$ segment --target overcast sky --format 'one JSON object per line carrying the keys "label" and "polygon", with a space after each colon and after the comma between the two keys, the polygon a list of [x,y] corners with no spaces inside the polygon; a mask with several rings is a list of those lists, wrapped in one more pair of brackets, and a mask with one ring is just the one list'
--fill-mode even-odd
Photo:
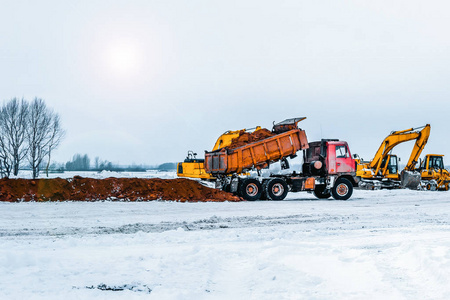
{"label": "overcast sky", "polygon": [[[450,164],[450,140],[448,132],[450,121],[450,34],[449,1],[299,1],[245,1],[180,0],[72,1],[0,1],[0,99],[4,101],[13,97],[42,98],[60,115],[67,135],[54,156],[55,160],[65,163],[77,152],[123,164],[136,163],[154,164],[183,160],[188,149],[203,155],[203,151],[211,149],[219,135],[226,131],[261,126],[271,128],[272,122],[294,117],[308,117],[299,126],[306,130],[310,141],[322,138],[337,138],[348,141],[352,151],[365,159],[371,159],[382,141],[390,131],[431,124],[431,137],[423,153],[439,153],[447,155],[446,162]],[[405,163],[413,146],[411,142],[395,148]]]}

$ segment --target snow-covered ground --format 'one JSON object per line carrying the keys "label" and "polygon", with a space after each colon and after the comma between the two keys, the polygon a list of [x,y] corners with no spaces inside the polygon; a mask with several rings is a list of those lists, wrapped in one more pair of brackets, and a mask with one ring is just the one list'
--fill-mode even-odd
{"label": "snow-covered ground", "polygon": [[184,203],[159,201],[134,203],[116,202],[0,203],[0,299],[266,299],[450,299],[450,193],[400,190],[384,191],[356,191],[349,201],[318,200],[308,193],[291,194],[284,202],[266,201],[231,203]]}
{"label": "snow-covered ground", "polygon": [[[149,170],[145,172],[121,172],[103,171],[99,172],[91,171],[68,171],[60,173],[49,173],[48,177],[46,176],[45,172],[40,172],[39,178],[72,178],[75,176],[78,176],[90,178],[102,179],[110,177],[127,178],[133,177],[140,178],[155,178],[170,179],[177,178],[176,171],[167,171]],[[32,172],[27,170],[20,170],[17,177],[11,176],[9,178],[25,178],[32,179]]]}

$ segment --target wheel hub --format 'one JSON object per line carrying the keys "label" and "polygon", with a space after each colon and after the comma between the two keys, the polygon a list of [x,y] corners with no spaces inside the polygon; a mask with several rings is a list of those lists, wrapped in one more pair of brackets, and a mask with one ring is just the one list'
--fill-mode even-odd
{"label": "wheel hub", "polygon": [[246,189],[246,191],[247,195],[251,196],[255,196],[258,192],[258,187],[254,184],[249,184]]}
{"label": "wheel hub", "polygon": [[336,191],[339,196],[343,196],[347,195],[347,194],[349,190],[348,186],[345,184],[342,183],[337,186]]}
{"label": "wheel hub", "polygon": [[274,186],[272,188],[272,192],[275,196],[279,196],[283,194],[284,192],[284,188],[282,184],[276,183],[278,184],[274,184]]}

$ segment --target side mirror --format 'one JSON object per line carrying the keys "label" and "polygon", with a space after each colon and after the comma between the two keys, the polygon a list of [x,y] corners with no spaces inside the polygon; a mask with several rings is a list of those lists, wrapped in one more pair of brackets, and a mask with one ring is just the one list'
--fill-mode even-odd
{"label": "side mirror", "polygon": [[401,162],[401,158],[399,157],[398,156],[398,161]]}
{"label": "side mirror", "polygon": [[363,161],[362,157],[361,159],[360,156],[357,154],[353,154],[353,159],[358,160],[361,162]]}

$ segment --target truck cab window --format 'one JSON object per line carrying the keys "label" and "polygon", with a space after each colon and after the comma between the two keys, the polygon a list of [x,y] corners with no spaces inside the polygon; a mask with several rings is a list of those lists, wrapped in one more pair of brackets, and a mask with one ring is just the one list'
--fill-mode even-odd
{"label": "truck cab window", "polygon": [[346,146],[336,146],[336,158],[345,158],[349,157],[349,156]]}

